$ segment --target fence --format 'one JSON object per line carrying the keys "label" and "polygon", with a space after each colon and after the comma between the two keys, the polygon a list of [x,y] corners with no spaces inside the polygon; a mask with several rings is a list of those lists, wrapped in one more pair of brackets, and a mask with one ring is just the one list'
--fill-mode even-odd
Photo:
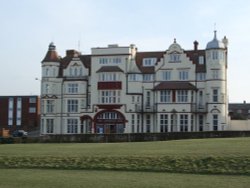
{"label": "fence", "polygon": [[157,141],[177,140],[182,139],[190,139],[213,138],[221,138],[244,137],[250,137],[250,131],[213,131],[209,132],[182,132],[160,133],[143,133],[121,134],[85,134],[63,135],[48,135],[37,137],[18,138],[14,138],[14,143],[97,143],[120,142],[134,142]]}

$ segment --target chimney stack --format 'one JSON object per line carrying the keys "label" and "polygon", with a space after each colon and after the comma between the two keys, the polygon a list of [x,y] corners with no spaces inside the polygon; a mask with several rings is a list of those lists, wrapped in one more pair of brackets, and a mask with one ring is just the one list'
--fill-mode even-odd
{"label": "chimney stack", "polygon": [[195,40],[193,44],[194,44],[194,50],[197,51],[198,49],[198,45],[199,43]]}

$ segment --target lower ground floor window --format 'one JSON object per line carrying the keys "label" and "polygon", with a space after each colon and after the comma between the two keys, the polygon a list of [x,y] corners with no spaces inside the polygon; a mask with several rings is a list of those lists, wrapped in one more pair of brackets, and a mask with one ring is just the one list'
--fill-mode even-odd
{"label": "lower ground floor window", "polygon": [[188,115],[186,114],[181,114],[180,117],[180,131],[183,132],[187,132],[188,130]]}
{"label": "lower ground floor window", "polygon": [[124,124],[97,124],[96,127],[96,132],[100,134],[105,134],[116,133],[120,134],[118,133],[124,133],[124,128],[125,128]]}
{"label": "lower ground floor window", "polygon": [[150,115],[147,115],[146,118],[146,132],[149,133],[150,131],[151,121],[150,117],[151,119]]}
{"label": "lower ground floor window", "polygon": [[67,133],[77,133],[78,131],[78,119],[68,119],[67,122]]}
{"label": "lower ground floor window", "polygon": [[46,133],[54,133],[54,119],[46,119]]}
{"label": "lower ground floor window", "polygon": [[161,114],[160,117],[160,132],[168,132],[168,114]]}

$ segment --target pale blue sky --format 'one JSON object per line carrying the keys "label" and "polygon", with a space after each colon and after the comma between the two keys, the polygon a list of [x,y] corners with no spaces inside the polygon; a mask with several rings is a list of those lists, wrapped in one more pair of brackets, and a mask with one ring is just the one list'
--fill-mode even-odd
{"label": "pale blue sky", "polygon": [[0,0],[0,49],[1,64],[0,73],[0,95],[39,95],[40,91],[40,83],[34,79],[41,76],[41,61],[44,57],[47,51],[49,43],[52,41],[56,44],[59,54],[64,57],[66,49],[78,49],[78,41],[80,41],[80,49],[82,53],[89,54],[92,47],[100,47],[115,43],[121,45],[136,44],[139,51],[161,51],[166,50],[173,41],[174,37],[184,50],[193,49],[193,40],[199,41],[199,48],[204,49],[209,41],[213,39],[214,22],[216,24],[217,36],[221,39],[226,35],[229,40],[229,56],[228,79],[229,102],[237,102],[250,101],[250,54],[249,50],[250,36],[250,1],[236,0],[211,0],[207,1],[203,0],[153,0],[43,0]]}

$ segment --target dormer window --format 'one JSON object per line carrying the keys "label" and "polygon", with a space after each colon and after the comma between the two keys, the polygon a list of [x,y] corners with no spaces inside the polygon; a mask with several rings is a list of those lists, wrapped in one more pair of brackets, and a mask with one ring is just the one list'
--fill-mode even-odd
{"label": "dormer window", "polygon": [[204,64],[204,56],[199,56],[199,64],[202,65]]}
{"label": "dormer window", "polygon": [[143,66],[147,67],[148,66],[154,66],[156,62],[156,58],[144,58],[143,61]]}
{"label": "dormer window", "polygon": [[175,53],[171,53],[173,54],[170,54],[170,62],[180,62],[180,54]]}

